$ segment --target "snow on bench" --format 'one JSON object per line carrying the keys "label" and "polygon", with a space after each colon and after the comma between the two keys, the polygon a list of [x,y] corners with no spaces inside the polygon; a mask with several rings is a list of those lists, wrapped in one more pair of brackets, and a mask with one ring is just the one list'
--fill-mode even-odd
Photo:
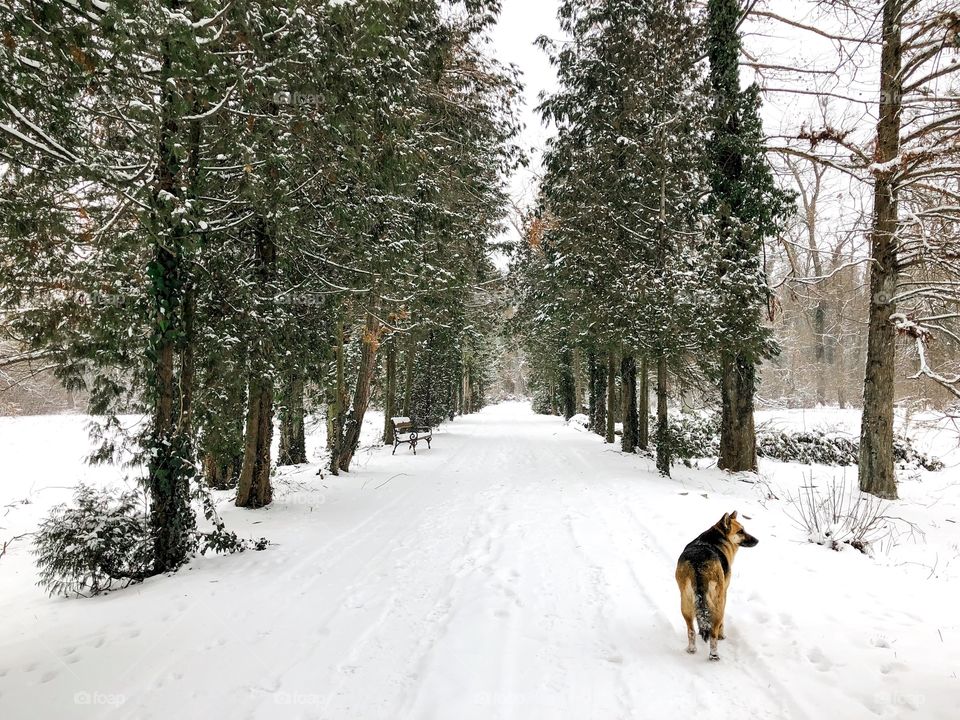
{"label": "snow on bench", "polygon": [[418,442],[425,439],[429,450],[432,437],[432,427],[416,425],[410,417],[392,417],[391,420],[393,426],[394,444],[392,454],[395,454],[397,447],[401,444],[409,444],[413,451],[416,456],[416,447]]}

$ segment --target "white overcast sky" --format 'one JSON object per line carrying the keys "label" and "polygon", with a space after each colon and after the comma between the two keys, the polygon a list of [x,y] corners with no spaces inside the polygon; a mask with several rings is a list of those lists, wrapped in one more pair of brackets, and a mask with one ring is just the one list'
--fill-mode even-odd
{"label": "white overcast sky", "polygon": [[560,0],[503,0],[500,20],[492,34],[492,44],[496,55],[501,62],[515,65],[523,72],[524,102],[522,117],[525,127],[520,142],[531,158],[530,169],[521,169],[512,180],[511,187],[513,197],[518,204],[525,205],[532,203],[535,194],[536,176],[539,170],[538,155],[550,134],[550,130],[543,127],[535,110],[541,92],[551,92],[556,86],[555,74],[545,55],[533,42],[541,35],[559,39],[560,32],[556,16]]}

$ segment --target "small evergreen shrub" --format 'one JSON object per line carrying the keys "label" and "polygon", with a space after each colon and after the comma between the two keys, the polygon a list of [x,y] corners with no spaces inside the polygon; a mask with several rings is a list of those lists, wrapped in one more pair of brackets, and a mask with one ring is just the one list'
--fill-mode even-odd
{"label": "small evergreen shrub", "polygon": [[[758,456],[789,462],[843,466],[856,466],[859,461],[859,441],[817,430],[812,431],[789,432],[760,429],[757,434],[757,448]],[[929,471],[938,471],[943,469],[943,462],[916,450],[909,438],[897,435],[894,439],[894,455],[896,463],[900,468],[907,469],[923,468]]]}
{"label": "small evergreen shrub", "polygon": [[40,574],[38,584],[51,595],[92,596],[117,587],[124,587],[147,576],[150,564],[151,539],[141,495],[133,491],[115,492],[95,489],[81,483],[76,489],[72,506],[60,505],[52,509],[50,514],[40,525],[34,540],[34,552]]}
{"label": "small evergreen shrub", "polygon": [[[38,584],[51,595],[89,597],[114,589],[122,588],[150,576],[152,566],[152,538],[142,495],[132,491],[119,492],[97,489],[81,484],[75,491],[72,505],[62,504],[53,508],[50,514],[40,525],[34,540],[34,552],[39,573]],[[264,538],[245,540],[226,528],[216,511],[208,494],[201,497],[205,515],[214,527],[209,531],[194,530],[189,538],[192,552],[229,554],[249,549],[264,550],[270,542]]]}
{"label": "small evergreen shrub", "polygon": [[790,432],[771,430],[760,430],[757,435],[757,454],[761,457],[767,457],[787,462],[844,466],[854,465],[858,463],[859,443],[844,437],[828,435],[820,431],[808,431]]}
{"label": "small evergreen shrub", "polygon": [[[819,430],[783,431],[760,427],[757,431],[757,456],[788,462],[842,466],[856,466],[859,461],[859,441]],[[719,416],[714,413],[709,415],[693,414],[671,415],[669,425],[669,435],[674,457],[688,464],[691,458],[714,457],[719,454]],[[929,471],[938,471],[944,468],[942,461],[916,450],[908,437],[897,435],[894,440],[894,457],[899,468],[906,469],[922,468]],[[656,417],[650,416],[651,437],[655,440]]]}
{"label": "small evergreen shrub", "polygon": [[197,494],[203,509],[205,518],[214,525],[214,529],[206,532],[196,532],[194,540],[196,549],[203,555],[212,552],[216,554],[231,554],[251,549],[262,552],[269,544],[269,540],[263,537],[253,540],[243,540],[233,531],[227,530],[225,524],[217,512],[212,498],[207,488],[200,486]]}
{"label": "small evergreen shrub", "polygon": [[[682,414],[669,420],[668,430],[673,456],[685,462],[693,458],[716,456],[719,452],[719,417],[715,414],[704,415],[698,414]],[[652,417],[650,421],[651,434],[655,440],[656,417]]]}

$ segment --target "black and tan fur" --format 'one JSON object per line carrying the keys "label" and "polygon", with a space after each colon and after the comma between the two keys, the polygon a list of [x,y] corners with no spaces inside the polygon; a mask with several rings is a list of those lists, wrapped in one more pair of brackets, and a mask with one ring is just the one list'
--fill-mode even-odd
{"label": "black and tan fur", "polygon": [[740,546],[754,547],[759,541],[745,531],[735,511],[724,515],[716,524],[687,545],[680,556],[675,574],[681,596],[681,611],[686,623],[688,639],[687,653],[696,652],[693,622],[696,616],[699,633],[704,641],[710,644],[710,660],[719,660],[717,641],[724,638],[724,616],[727,592],[730,582],[733,559]]}

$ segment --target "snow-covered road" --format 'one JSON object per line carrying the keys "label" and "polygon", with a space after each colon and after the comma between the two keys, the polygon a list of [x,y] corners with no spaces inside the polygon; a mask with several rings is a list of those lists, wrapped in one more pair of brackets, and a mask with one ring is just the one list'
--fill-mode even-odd
{"label": "snow-covered road", "polygon": [[[177,574],[92,600],[48,600],[22,580],[28,569],[21,554],[13,564],[16,589],[0,595],[0,718],[321,718],[334,720],[598,718],[930,718],[954,716],[950,698],[958,698],[960,623],[952,606],[958,582],[929,583],[922,594],[889,590],[890,584],[922,581],[855,553],[834,553],[805,543],[756,488],[710,471],[682,470],[674,481],[656,477],[646,459],[622,456],[599,439],[511,402],[443,425],[429,451],[373,449],[360,455],[354,473],[336,478],[315,476],[315,467],[281,476],[277,503],[262,511],[225,510],[226,523],[246,535],[265,535],[274,543],[265,552],[199,559]],[[673,571],[682,546],[724,513],[737,508],[761,544],[737,557],[720,664],[687,654]]]}

